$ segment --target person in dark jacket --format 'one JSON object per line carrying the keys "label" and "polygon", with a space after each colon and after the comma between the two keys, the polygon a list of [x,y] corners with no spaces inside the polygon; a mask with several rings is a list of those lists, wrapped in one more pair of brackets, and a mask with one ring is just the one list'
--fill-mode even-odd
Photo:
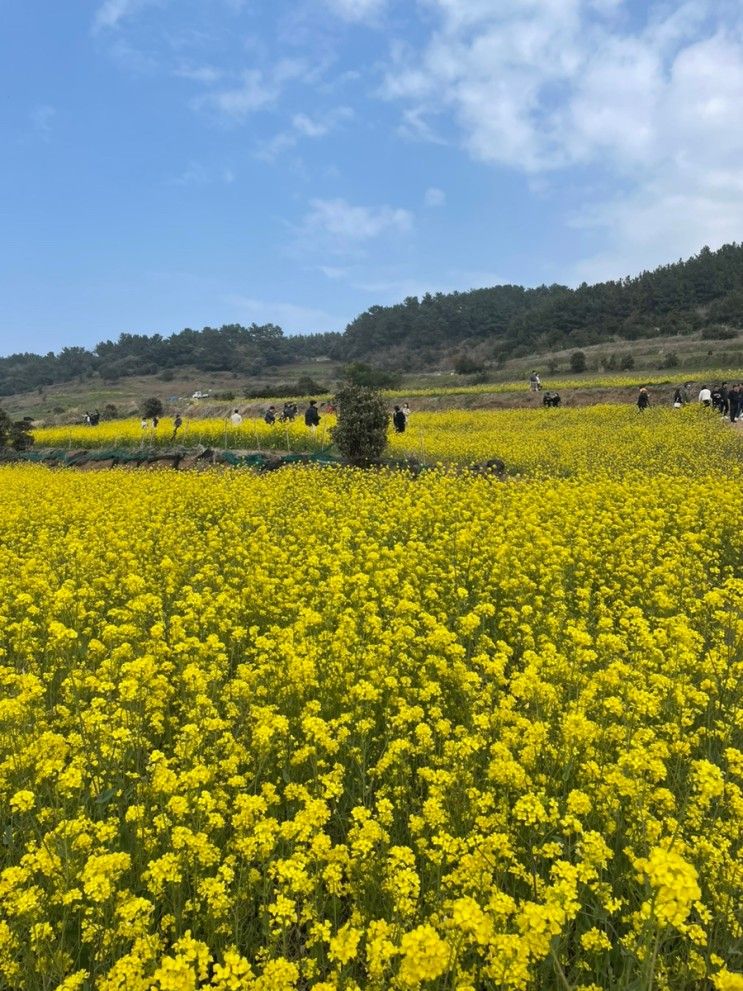
{"label": "person in dark jacket", "polygon": [[310,400],[309,405],[305,411],[304,417],[306,426],[315,429],[320,424],[320,417],[315,400]]}
{"label": "person in dark jacket", "polygon": [[264,421],[269,425],[273,425],[276,420],[275,406],[269,406],[264,415]]}
{"label": "person in dark jacket", "polygon": [[645,410],[649,405],[649,395],[646,388],[644,387],[640,389],[637,401],[638,410],[641,412]]}
{"label": "person in dark jacket", "polygon": [[392,419],[395,432],[400,433],[405,432],[407,418],[399,405],[395,405]]}
{"label": "person in dark jacket", "polygon": [[728,393],[728,407],[730,422],[736,422],[741,413],[743,402],[743,391],[741,385],[739,384],[730,389]]}

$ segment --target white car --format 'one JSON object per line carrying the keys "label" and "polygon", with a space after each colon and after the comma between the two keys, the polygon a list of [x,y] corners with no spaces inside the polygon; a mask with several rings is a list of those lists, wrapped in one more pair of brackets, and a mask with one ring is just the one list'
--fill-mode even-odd
{"label": "white car", "polygon": [[195,391],[192,396],[192,399],[204,399],[209,397],[209,392]]}

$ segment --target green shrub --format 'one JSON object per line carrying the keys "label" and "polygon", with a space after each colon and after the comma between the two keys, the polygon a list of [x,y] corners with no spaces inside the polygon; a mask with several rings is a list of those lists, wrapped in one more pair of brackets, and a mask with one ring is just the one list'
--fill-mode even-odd
{"label": "green shrub", "polygon": [[366,387],[347,383],[336,393],[335,400],[338,421],[332,432],[333,440],[344,459],[353,465],[363,466],[378,462],[383,454],[388,442],[387,433],[390,419],[384,400],[376,390]]}

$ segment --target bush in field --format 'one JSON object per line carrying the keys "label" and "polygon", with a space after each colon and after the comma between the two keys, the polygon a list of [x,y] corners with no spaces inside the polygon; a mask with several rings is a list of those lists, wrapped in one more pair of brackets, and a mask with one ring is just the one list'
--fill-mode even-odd
{"label": "bush in field", "polygon": [[0,409],[0,448],[10,448],[16,451],[26,450],[32,446],[34,439],[30,433],[31,425],[30,417],[16,421],[12,421],[4,409]]}
{"label": "bush in field", "polygon": [[164,409],[162,402],[158,397],[151,397],[144,400],[141,407],[143,417],[148,419],[154,417],[160,417],[163,415]]}
{"label": "bush in field", "polygon": [[351,464],[362,466],[379,461],[387,445],[387,432],[390,418],[384,401],[380,394],[373,389],[359,385],[347,384],[336,393],[335,399],[338,421],[332,432],[332,437],[342,456]]}
{"label": "bush in field", "polygon": [[300,376],[297,382],[296,391],[299,396],[310,396],[316,394],[321,394],[327,391],[327,387],[319,383],[309,375],[305,374]]}
{"label": "bush in field", "polygon": [[374,389],[394,388],[399,383],[399,375],[359,362],[355,362],[343,368],[343,379],[354,385]]}
{"label": "bush in field", "polygon": [[464,375],[476,374],[484,371],[484,365],[480,362],[465,354],[460,354],[456,359],[454,363],[454,370],[457,374]]}
{"label": "bush in field", "polygon": [[586,356],[583,351],[574,351],[570,357],[570,368],[573,373],[581,373],[585,371],[587,366]]}

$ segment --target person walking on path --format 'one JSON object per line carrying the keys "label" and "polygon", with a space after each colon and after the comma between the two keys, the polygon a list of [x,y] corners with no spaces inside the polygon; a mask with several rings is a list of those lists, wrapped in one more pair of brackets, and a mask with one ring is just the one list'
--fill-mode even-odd
{"label": "person walking on path", "polygon": [[275,405],[269,406],[264,415],[264,421],[269,425],[273,425],[276,421]]}
{"label": "person walking on path", "polygon": [[406,430],[406,417],[399,405],[395,405],[392,419],[395,432],[402,433]]}
{"label": "person walking on path", "polygon": [[243,420],[242,416],[237,408],[235,408],[232,413],[230,417],[230,421],[233,426],[239,426]]}
{"label": "person walking on path", "polygon": [[699,393],[698,397],[700,404],[707,408],[711,407],[711,400],[712,396],[711,391],[707,386],[703,386]]}
{"label": "person walking on path", "polygon": [[530,391],[534,392],[538,392],[541,387],[541,383],[540,378],[535,369],[530,373],[529,383],[530,387]]}
{"label": "person walking on path", "polygon": [[642,412],[649,407],[649,395],[646,388],[642,387],[639,392],[637,402],[638,410]]}

